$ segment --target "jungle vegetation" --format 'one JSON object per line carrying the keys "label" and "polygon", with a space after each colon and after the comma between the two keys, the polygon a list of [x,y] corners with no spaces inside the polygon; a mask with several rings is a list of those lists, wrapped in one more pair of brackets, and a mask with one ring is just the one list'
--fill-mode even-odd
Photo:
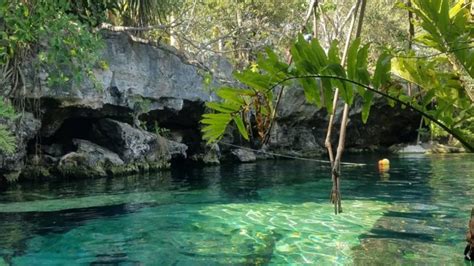
{"label": "jungle vegetation", "polygon": [[[230,123],[234,123],[244,138],[264,144],[278,108],[278,95],[282,89],[295,82],[303,87],[308,102],[327,109],[332,114],[337,101],[345,103],[348,109],[356,101],[364,101],[363,121],[367,120],[374,95],[386,98],[391,104],[401,104],[422,112],[432,133],[452,135],[471,151],[474,145],[473,68],[473,2],[464,0],[361,1],[323,0],[316,1],[296,0],[285,1],[279,0],[178,0],[79,0],[0,0],[0,84],[0,120],[15,122],[22,112],[22,92],[25,86],[25,66],[34,66],[35,71],[48,71],[48,85],[57,86],[66,82],[80,82],[85,78],[93,79],[92,68],[107,66],[100,58],[100,50],[103,46],[99,31],[106,25],[117,26],[133,35],[174,46],[191,58],[204,62],[215,56],[222,56],[233,62],[236,70],[235,78],[244,84],[246,88],[219,88],[215,90],[223,101],[207,104],[211,112],[202,119],[204,136],[210,142],[219,141]],[[0,149],[5,152],[14,152],[14,137],[2,122],[0,129]],[[313,35],[312,41],[306,42],[300,34]],[[250,139],[249,134],[252,129],[258,129],[254,140]],[[331,143],[326,143],[329,154],[333,153]],[[248,119],[249,114],[259,119]]]}

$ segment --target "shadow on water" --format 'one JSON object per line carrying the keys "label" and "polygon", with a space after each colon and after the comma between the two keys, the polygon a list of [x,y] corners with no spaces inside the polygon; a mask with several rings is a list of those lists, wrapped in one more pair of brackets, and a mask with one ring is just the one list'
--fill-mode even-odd
{"label": "shadow on water", "polygon": [[137,211],[145,207],[150,207],[150,204],[118,204],[118,205],[71,209],[51,212],[31,212],[9,213],[0,213],[0,227],[3,231],[0,235],[0,246],[7,249],[9,248],[16,251],[12,254],[3,254],[0,248],[0,256],[4,255],[7,262],[9,261],[11,256],[18,256],[23,255],[26,248],[26,242],[32,235],[62,234],[72,229],[80,226],[84,224],[89,220],[94,219],[105,219],[127,214]]}

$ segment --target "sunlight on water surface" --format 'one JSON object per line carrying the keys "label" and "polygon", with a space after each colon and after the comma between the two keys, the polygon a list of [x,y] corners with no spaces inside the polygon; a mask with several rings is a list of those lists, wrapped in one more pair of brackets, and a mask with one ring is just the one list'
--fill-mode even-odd
{"label": "sunlight on water surface", "polygon": [[9,188],[0,193],[0,265],[65,265],[88,264],[141,265],[177,265],[270,264],[357,265],[378,264],[462,264],[463,239],[470,209],[473,205],[474,193],[472,156],[392,158],[392,169],[388,175],[380,175],[371,163],[361,168],[347,169],[344,173],[343,188],[343,213],[336,216],[328,198],[331,185],[325,169],[308,163],[285,161],[162,172],[154,176],[60,182],[47,185],[29,184]]}

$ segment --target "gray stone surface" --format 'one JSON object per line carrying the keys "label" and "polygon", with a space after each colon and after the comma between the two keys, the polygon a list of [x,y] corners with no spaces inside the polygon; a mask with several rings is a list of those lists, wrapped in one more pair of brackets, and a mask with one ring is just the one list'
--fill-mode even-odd
{"label": "gray stone surface", "polygon": [[[325,109],[320,109],[313,105],[306,103],[303,90],[299,88],[288,88],[283,95],[277,118],[277,122],[272,130],[269,146],[270,150],[297,152],[303,155],[316,155],[326,152],[324,145],[329,117]],[[411,110],[398,107],[391,107],[385,100],[376,97],[368,120],[365,125],[361,119],[362,102],[357,98],[349,114],[349,120],[347,132],[346,145],[347,150],[370,151],[377,149],[385,149],[394,144],[414,141],[420,119],[419,115]],[[343,104],[339,103],[336,113],[332,137],[333,146],[337,146],[337,138],[340,126],[340,121]]]}
{"label": "gray stone surface", "polygon": [[234,149],[230,151],[232,152],[231,153],[234,157],[237,160],[244,163],[253,162],[257,161],[256,160],[256,156],[254,152],[248,150],[242,149]]}
{"label": "gray stone surface", "polygon": [[161,155],[165,155],[167,151],[161,149],[166,148],[159,144],[158,137],[154,134],[141,129],[135,128],[128,124],[110,119],[100,119],[93,127],[93,138],[95,142],[104,147],[105,147],[118,154],[123,161],[127,163],[139,161],[152,161],[159,160]]}
{"label": "gray stone surface", "polygon": [[48,88],[46,81],[47,75],[43,75],[40,93],[31,83],[28,87],[32,90],[25,93],[27,97],[50,98],[60,102],[62,107],[73,107],[93,109],[102,109],[106,104],[124,107],[134,110],[146,99],[147,111],[169,109],[179,111],[183,106],[183,101],[198,101],[203,102],[211,99],[211,94],[203,83],[202,70],[184,60],[182,56],[172,48],[163,46],[162,48],[132,40],[126,33],[104,31],[103,34],[106,45],[102,57],[108,64],[108,69],[96,69],[94,73],[99,87],[95,87],[93,82],[86,80],[79,84],[68,84],[59,88]]}
{"label": "gray stone surface", "polygon": [[[102,59],[108,63],[108,69],[94,69],[95,84],[87,79],[77,84],[70,83],[60,87],[47,87],[47,73],[42,73],[40,77],[41,89],[31,82],[26,85],[25,98],[42,99],[41,129],[38,138],[48,142],[42,146],[43,157],[28,156],[28,164],[34,164],[29,173],[34,172],[40,164],[45,173],[60,167],[54,162],[59,161],[62,166],[78,164],[87,165],[94,156],[80,150],[70,150],[71,141],[75,138],[92,140],[94,146],[82,144],[77,148],[93,147],[97,155],[107,156],[99,147],[118,155],[131,172],[151,168],[158,168],[168,165],[171,158],[188,158],[189,147],[183,141],[194,142],[199,140],[198,120],[204,110],[203,103],[211,99],[213,95],[203,82],[203,69],[188,62],[186,58],[171,47],[153,45],[135,40],[125,33],[103,31],[105,45]],[[186,135],[171,141],[143,129],[148,121],[151,125],[157,122],[176,127],[176,132],[184,128],[193,127],[192,136]],[[26,152],[14,154],[15,160],[21,162],[26,158]],[[7,165],[16,169],[22,169],[22,163],[17,166]],[[0,165],[0,171],[7,172],[6,166]],[[216,85],[220,82],[216,79],[211,82]],[[72,167],[63,167],[69,171]],[[195,154],[201,151],[192,150]],[[22,149],[26,150],[26,143]],[[45,160],[46,156],[52,160]]]}
{"label": "gray stone surface", "polygon": [[163,147],[159,150],[164,150],[168,152],[172,159],[173,158],[181,158],[185,159],[187,158],[187,154],[188,146],[182,143],[164,138],[164,137],[159,136],[158,138],[159,144]]}
{"label": "gray stone surface", "polygon": [[21,172],[24,166],[24,159],[27,153],[27,146],[28,142],[34,138],[39,129],[41,125],[40,121],[34,118],[32,114],[25,112],[22,117],[15,121],[8,121],[0,119],[0,123],[5,124],[10,131],[14,133],[16,142],[16,151],[12,154],[7,154],[0,152],[0,182],[2,179],[6,179],[9,181],[15,181]]}
{"label": "gray stone surface", "polygon": [[55,157],[59,157],[63,155],[64,153],[64,148],[62,144],[58,143],[54,143],[50,145],[41,145],[42,151],[45,155],[49,155]]}
{"label": "gray stone surface", "polygon": [[89,141],[85,140],[78,139],[74,139],[73,142],[77,147],[77,153],[85,154],[88,158],[88,163],[92,165],[102,162],[106,164],[117,166],[120,165],[124,165],[124,161],[116,154],[107,149]]}
{"label": "gray stone surface", "polygon": [[118,155],[98,145],[86,140],[74,139],[73,142],[77,147],[76,151],[68,153],[61,157],[57,166],[57,172],[61,175],[69,177],[103,177],[108,176],[108,172],[112,169],[125,165]]}
{"label": "gray stone surface", "polygon": [[403,145],[394,145],[389,148],[390,151],[394,153],[405,154],[410,154],[419,153],[423,154],[427,152],[428,150],[421,145],[405,145],[401,144]]}
{"label": "gray stone surface", "polygon": [[202,162],[206,164],[220,164],[220,159],[221,153],[219,145],[215,144],[212,144],[205,147],[204,148],[205,153],[204,151],[202,158]]}

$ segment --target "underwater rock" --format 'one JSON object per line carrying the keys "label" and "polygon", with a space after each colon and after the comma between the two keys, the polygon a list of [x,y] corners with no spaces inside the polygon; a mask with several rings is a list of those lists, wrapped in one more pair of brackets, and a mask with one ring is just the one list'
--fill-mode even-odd
{"label": "underwater rock", "polygon": [[423,154],[427,152],[428,150],[424,147],[421,145],[413,145],[401,144],[397,144],[389,147],[389,150],[394,153],[404,154],[411,153],[421,153]]}

